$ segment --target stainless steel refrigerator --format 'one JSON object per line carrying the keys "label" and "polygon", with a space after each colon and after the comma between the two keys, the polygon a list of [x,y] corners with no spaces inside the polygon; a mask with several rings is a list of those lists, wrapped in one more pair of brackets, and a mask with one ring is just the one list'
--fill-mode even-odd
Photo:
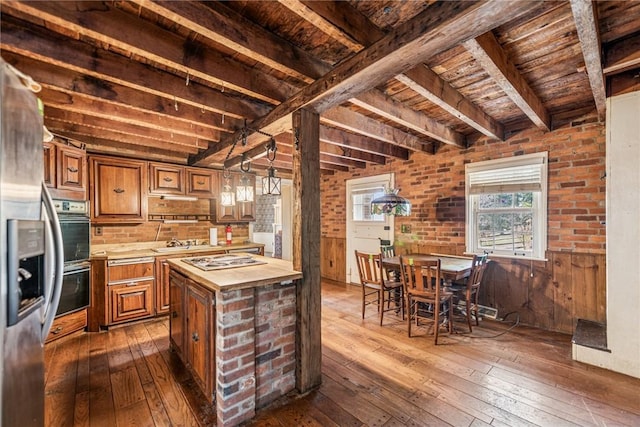
{"label": "stainless steel refrigerator", "polygon": [[0,379],[1,427],[44,426],[44,369],[43,344],[53,321],[60,295],[63,271],[63,252],[60,228],[52,201],[43,182],[43,119],[38,107],[37,97],[25,85],[24,78],[0,57],[1,113],[0,174],[0,352],[2,359],[0,366]]}

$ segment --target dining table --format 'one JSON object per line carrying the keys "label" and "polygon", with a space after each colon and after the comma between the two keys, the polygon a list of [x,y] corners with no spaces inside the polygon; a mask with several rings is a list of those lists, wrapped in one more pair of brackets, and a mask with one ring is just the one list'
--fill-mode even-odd
{"label": "dining table", "polygon": [[[401,256],[404,258],[409,258],[417,260],[440,259],[441,265],[441,275],[445,282],[449,283],[461,280],[469,276],[471,272],[473,258],[442,254],[417,254],[406,254]],[[388,269],[400,269],[400,256],[382,258],[382,265]]]}

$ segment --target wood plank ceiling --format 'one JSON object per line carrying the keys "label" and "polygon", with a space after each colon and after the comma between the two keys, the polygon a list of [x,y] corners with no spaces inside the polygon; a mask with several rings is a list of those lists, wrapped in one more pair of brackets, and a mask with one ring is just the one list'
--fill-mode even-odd
{"label": "wood plank ceiling", "polygon": [[267,166],[265,144],[273,134],[279,146],[274,166],[283,174],[290,172],[294,139],[290,114],[301,106],[320,113],[321,169],[325,174],[384,163],[389,158],[408,159],[413,151],[435,152],[444,144],[465,147],[481,134],[497,140],[532,125],[547,131],[592,110],[605,117],[605,75],[640,67],[640,1],[495,1],[491,2],[381,1],[166,1],[136,0],[128,1],[2,1],[0,51],[4,59],[42,84],[46,126],[56,135],[85,144],[89,151],[202,166],[238,168],[243,154],[256,170]]}

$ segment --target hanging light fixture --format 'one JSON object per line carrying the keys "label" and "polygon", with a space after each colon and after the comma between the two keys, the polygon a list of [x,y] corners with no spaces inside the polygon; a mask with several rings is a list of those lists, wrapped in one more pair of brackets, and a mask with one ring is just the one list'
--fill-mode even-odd
{"label": "hanging light fixture", "polygon": [[381,214],[399,216],[409,216],[411,211],[411,202],[407,199],[398,195],[399,189],[394,189],[389,187],[385,187],[385,194],[376,198],[371,201],[371,212],[374,214]]}
{"label": "hanging light fixture", "polygon": [[275,195],[281,195],[281,178],[275,176],[275,170],[273,167],[273,161],[275,160],[277,148],[275,139],[272,138],[266,148],[267,152],[267,159],[269,162],[269,166],[267,170],[267,176],[262,178],[262,194]]}
{"label": "hanging light fixture", "polygon": [[240,180],[240,184],[236,188],[236,201],[244,203],[247,202],[254,202],[254,186],[250,183],[248,177],[247,179],[246,173],[250,171],[250,164],[248,161],[245,168],[245,155],[243,152],[240,168],[242,170],[243,174]]}
{"label": "hanging light fixture", "polygon": [[223,187],[223,191],[220,194],[220,206],[235,206],[235,195],[232,189],[229,181],[230,177],[229,169],[223,168],[223,178],[225,179],[225,183]]}

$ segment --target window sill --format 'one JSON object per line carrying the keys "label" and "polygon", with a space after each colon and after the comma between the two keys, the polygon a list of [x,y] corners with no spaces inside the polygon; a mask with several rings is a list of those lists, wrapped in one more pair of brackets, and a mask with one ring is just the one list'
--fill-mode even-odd
{"label": "window sill", "polygon": [[[549,260],[545,258],[530,257],[501,254],[495,254],[489,253],[488,256],[489,259],[493,258],[516,259],[527,261],[537,261],[546,262]],[[471,256],[476,255],[476,253],[470,252],[465,252],[464,255],[468,255]],[[481,255],[479,252],[477,255]]]}

